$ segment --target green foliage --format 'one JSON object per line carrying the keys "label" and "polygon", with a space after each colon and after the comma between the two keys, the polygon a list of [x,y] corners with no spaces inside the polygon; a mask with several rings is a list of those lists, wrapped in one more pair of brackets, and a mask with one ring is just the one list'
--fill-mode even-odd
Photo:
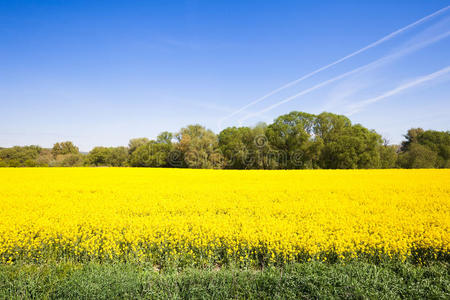
{"label": "green foliage", "polygon": [[37,166],[46,167],[51,166],[53,163],[55,158],[54,157],[51,151],[51,149],[42,149],[35,161]]}
{"label": "green foliage", "polygon": [[27,146],[21,147],[17,146],[10,148],[5,148],[0,150],[0,166],[7,167],[43,167],[54,166],[59,167],[82,166],[84,162],[84,156],[78,152],[78,148],[74,146],[71,142],[56,143],[54,149],[44,149],[38,146]]}
{"label": "green foliage", "polygon": [[74,154],[78,154],[79,153],[79,149],[70,141],[64,141],[66,142],[55,143],[52,149],[52,153],[54,157],[58,156],[59,155]]}
{"label": "green foliage", "polygon": [[385,169],[394,168],[397,166],[397,162],[398,156],[397,152],[398,150],[398,146],[396,145],[383,145],[380,149],[380,156],[381,168]]}
{"label": "green foliage", "polygon": [[158,141],[150,141],[138,147],[130,156],[130,165],[134,167],[165,167],[169,166],[169,160],[168,162],[170,152],[172,149],[172,145],[166,141],[156,142]]}
{"label": "green foliage", "polygon": [[59,167],[76,167],[83,166],[84,162],[84,155],[80,154],[78,147],[74,145],[72,141],[66,141],[62,142],[55,143],[51,151],[53,158],[54,159],[50,158],[48,152],[44,155],[39,158],[39,161],[42,161],[45,165]]}
{"label": "green foliage", "polygon": [[234,127],[225,129],[219,134],[218,139],[219,150],[223,154],[224,158],[225,167],[232,169],[275,169],[279,168],[281,162],[286,160],[284,156],[279,157],[281,152],[271,147],[266,136],[267,124],[261,123],[252,128],[248,127],[242,127],[238,128]]}
{"label": "green foliage", "polygon": [[130,139],[128,146],[128,150],[130,155],[140,146],[145,144],[149,142],[149,139],[147,138],[133,138],[135,139]]}
{"label": "green foliage", "polygon": [[0,298],[5,299],[164,299],[325,299],[335,298],[356,299],[398,299],[402,298],[427,299],[448,299],[450,291],[450,269],[448,263],[438,262],[423,266],[395,261],[388,261],[377,264],[358,261],[334,264],[313,261],[306,263],[289,265],[282,267],[273,267],[260,270],[231,267],[221,268],[157,270],[150,265],[143,265],[136,263],[90,263],[82,264],[70,262],[42,264],[43,265],[30,264],[0,265]]}
{"label": "green foliage", "polygon": [[200,125],[189,125],[175,134],[164,131],[154,141],[147,138],[134,138],[129,141],[128,147],[95,147],[86,155],[79,153],[78,147],[69,141],[56,143],[51,150],[35,146],[0,148],[0,167],[76,166],[105,166],[213,168],[244,169],[358,169],[381,168],[450,168],[450,131],[443,132],[413,128],[409,129],[401,146],[384,144],[381,135],[358,124],[354,124],[345,116],[326,112],[316,115],[303,112],[294,111],[276,118],[270,125],[262,123],[252,127],[230,127],[223,130],[217,135],[213,132]]}
{"label": "green foliage", "polygon": [[125,166],[127,165],[128,155],[128,150],[126,147],[120,146],[118,147],[110,147],[109,150],[109,156],[108,156],[106,161],[109,166],[118,167]]}
{"label": "green foliage", "polygon": [[194,168],[222,168],[224,164],[223,156],[219,150],[218,152],[218,140],[216,135],[211,131],[202,126],[197,124],[198,125],[189,125],[181,130],[176,136],[178,142],[175,147],[176,150],[180,152],[185,167]]}
{"label": "green foliage", "polygon": [[317,167],[318,161],[323,144],[323,139],[313,137],[314,128],[316,116],[308,113],[294,111],[286,115],[281,116],[276,119],[273,124],[269,125],[266,132],[270,145],[281,153],[285,153],[284,157],[280,156],[283,160],[279,162],[279,167],[288,169],[307,168],[312,168]]}
{"label": "green foliage", "polygon": [[314,134],[319,137],[325,142],[333,141],[347,129],[351,127],[351,121],[346,117],[342,115],[338,115],[326,112],[324,112],[316,116],[314,128]]}
{"label": "green foliage", "polygon": [[91,150],[87,156],[87,160],[90,165],[97,166],[106,166],[107,164],[108,157],[110,153],[109,149],[107,147],[103,147],[99,146],[100,147],[95,147]]}
{"label": "green foliage", "polygon": [[69,153],[67,154],[61,154],[56,156],[55,160],[50,162],[49,166],[60,167],[78,167],[83,166],[84,162],[84,155],[80,154]]}
{"label": "green foliage", "polygon": [[[369,130],[358,124],[352,125],[349,119],[344,116],[327,113],[316,115],[296,111],[280,116],[275,121],[257,134],[253,133],[256,129],[246,127],[238,128],[228,128],[219,133],[219,146],[225,156],[229,168],[283,168],[287,169],[308,168],[378,168],[382,166],[381,156],[382,148],[382,138],[375,132]],[[242,157],[249,157],[253,153],[257,153],[256,158],[249,160],[253,163],[241,164]],[[383,157],[385,166],[391,164],[387,159],[392,159],[386,150]],[[266,138],[268,143],[262,144],[256,141]],[[260,146],[255,149],[254,144]]]}
{"label": "green foliage", "polygon": [[125,147],[94,147],[87,156],[87,164],[94,166],[111,166],[118,167],[127,165],[128,155],[128,149]]}
{"label": "green foliage", "polygon": [[329,113],[323,113],[317,116],[314,129],[315,134],[323,140],[324,145],[320,155],[319,164],[321,168],[342,169],[371,168],[377,168],[381,167],[380,155],[380,151],[382,144],[382,138],[374,131],[368,129],[359,124],[352,125],[350,120],[344,116],[336,115]]}
{"label": "green foliage", "polygon": [[36,161],[40,154],[42,150],[42,148],[38,146],[32,145],[30,146],[23,146],[25,147],[16,146],[9,148],[4,148],[0,150],[0,166],[9,167],[34,167],[40,165]]}
{"label": "green foliage", "polygon": [[425,131],[420,128],[414,128],[409,130],[405,136],[406,140],[402,143],[398,160],[399,166],[405,168],[446,168],[450,167],[450,131],[442,132],[430,130]]}
{"label": "green foliage", "polygon": [[450,159],[450,131],[444,132],[435,131],[431,130],[427,130],[422,134],[418,136],[418,143],[428,148],[432,151],[437,154],[436,161],[436,167],[442,168],[447,166]]}
{"label": "green foliage", "polygon": [[252,128],[246,127],[231,127],[225,129],[219,133],[218,138],[219,149],[223,155],[225,160],[225,164],[226,168],[235,169],[247,169],[252,168],[251,160],[249,158],[254,141],[255,134],[252,132]]}
{"label": "green foliage", "polygon": [[156,142],[160,144],[164,144],[171,145],[174,137],[172,133],[165,131],[161,133],[160,133],[157,138]]}
{"label": "green foliage", "polygon": [[173,150],[173,134],[166,131],[159,134],[156,140],[151,140],[151,141],[146,138],[131,139],[129,143],[129,152],[130,154],[128,160],[130,166],[135,167],[171,167],[170,155]]}
{"label": "green foliage", "polygon": [[409,151],[411,144],[416,143],[418,143],[418,136],[424,133],[424,130],[421,128],[411,128],[411,130],[410,128],[405,136],[404,134],[404,136],[406,140],[401,143],[401,145],[400,150],[403,152]]}
{"label": "green foliage", "polygon": [[437,164],[437,154],[431,150],[427,147],[416,143],[412,143],[408,148],[408,150],[404,152],[399,155],[399,165],[404,168],[435,168]]}

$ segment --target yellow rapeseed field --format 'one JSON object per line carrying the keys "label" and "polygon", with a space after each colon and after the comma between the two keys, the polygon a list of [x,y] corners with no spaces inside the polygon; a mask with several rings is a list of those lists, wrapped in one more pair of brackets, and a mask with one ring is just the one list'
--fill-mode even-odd
{"label": "yellow rapeseed field", "polygon": [[74,259],[81,261],[96,259],[139,260],[160,263],[165,261],[183,263],[226,263],[231,262],[244,264],[279,263],[290,261],[342,259],[361,256],[368,257],[393,256],[401,258],[428,256],[448,256],[450,248],[450,170],[338,170],[244,171],[134,168],[38,168],[12,169],[0,168],[0,260],[4,263],[13,263],[18,260]]}

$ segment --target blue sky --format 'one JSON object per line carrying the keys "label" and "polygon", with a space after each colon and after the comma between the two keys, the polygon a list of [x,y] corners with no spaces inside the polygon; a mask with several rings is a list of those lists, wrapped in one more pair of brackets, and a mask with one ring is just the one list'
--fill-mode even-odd
{"label": "blue sky", "polygon": [[154,137],[163,130],[175,131],[188,124],[199,123],[217,132],[224,126],[253,125],[260,121],[270,123],[276,116],[295,110],[319,113],[324,110],[348,115],[352,121],[374,129],[394,143],[399,143],[407,129],[413,127],[441,130],[450,130],[450,8],[373,47],[250,105],[246,106],[282,86],[346,56],[400,29],[450,5],[450,1],[157,1],[29,1],[0,1],[0,147],[35,144],[47,147],[58,141],[71,140],[86,152],[96,145],[126,145],[132,137]]}

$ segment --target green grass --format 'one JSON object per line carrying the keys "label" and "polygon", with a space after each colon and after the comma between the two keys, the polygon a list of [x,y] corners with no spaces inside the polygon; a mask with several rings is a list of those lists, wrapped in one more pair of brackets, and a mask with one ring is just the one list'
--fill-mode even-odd
{"label": "green grass", "polygon": [[150,266],[127,263],[99,263],[91,262],[80,264],[67,262],[63,263],[0,265],[0,299],[16,299],[30,298],[47,299],[108,299],[127,298],[171,299],[212,298],[216,299],[241,298],[281,299],[292,298],[316,299],[320,298],[373,299],[419,298],[436,299],[450,299],[450,270],[448,262],[434,262],[424,266],[393,261],[376,264],[360,261],[333,264],[320,262],[312,262],[288,265],[284,267],[272,267],[261,270],[246,270],[230,267],[219,269],[185,269],[181,271],[172,270],[156,271]]}

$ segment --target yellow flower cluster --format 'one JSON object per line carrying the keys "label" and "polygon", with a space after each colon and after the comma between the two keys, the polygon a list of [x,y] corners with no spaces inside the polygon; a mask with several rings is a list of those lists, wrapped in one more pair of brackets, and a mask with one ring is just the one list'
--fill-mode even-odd
{"label": "yellow flower cluster", "polygon": [[450,246],[450,170],[327,170],[253,171],[128,168],[42,168],[4,169],[0,170],[0,260],[4,263],[11,263],[17,260],[66,259],[86,260],[95,259],[135,259],[156,262],[170,261],[204,263],[226,263],[231,261],[244,264],[277,263],[315,259],[335,259],[360,256],[396,256],[403,259],[417,255],[449,255]]}

